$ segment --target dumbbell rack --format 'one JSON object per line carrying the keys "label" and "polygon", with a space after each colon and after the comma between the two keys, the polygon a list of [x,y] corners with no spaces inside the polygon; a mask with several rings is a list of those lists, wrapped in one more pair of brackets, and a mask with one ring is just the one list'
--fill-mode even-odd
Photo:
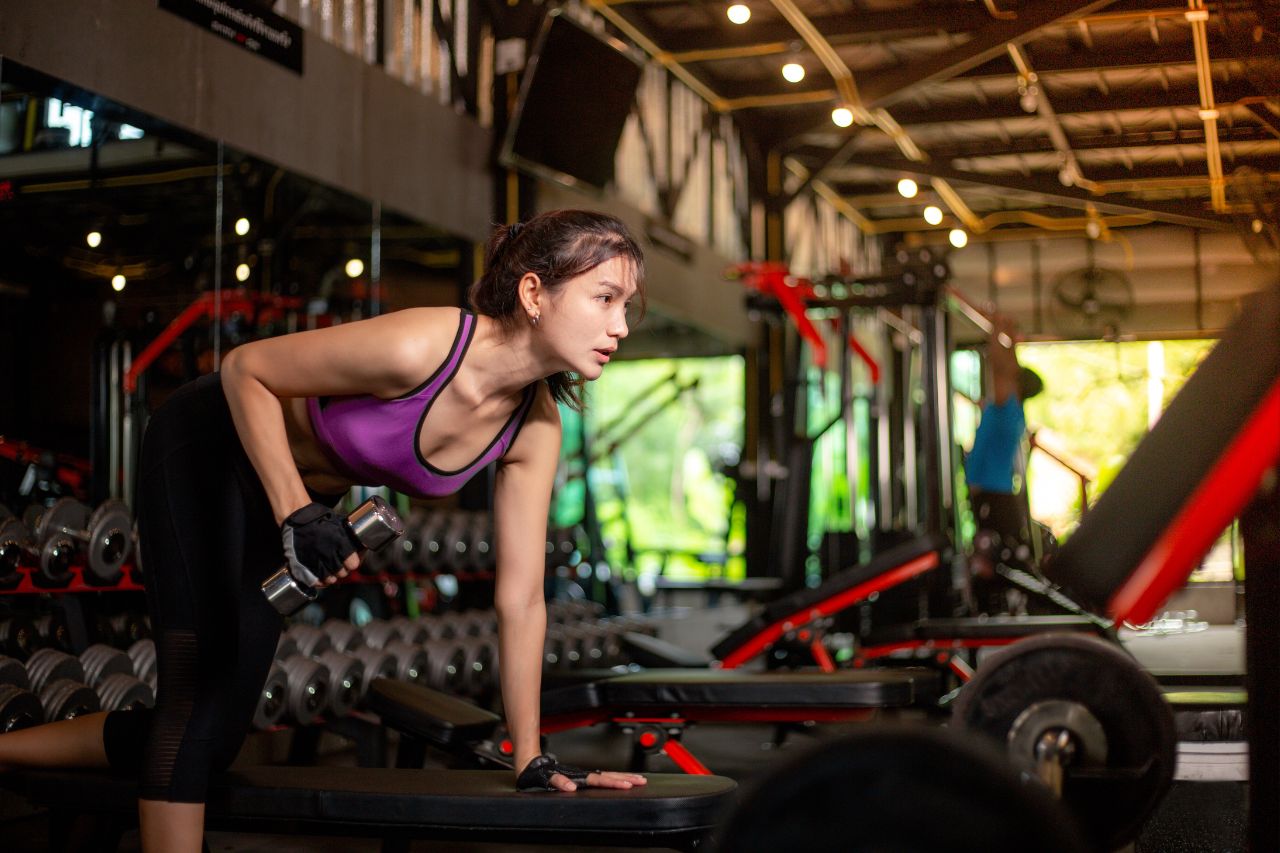
{"label": "dumbbell rack", "polygon": [[69,569],[72,579],[66,583],[54,585],[43,579],[38,568],[29,566],[18,567],[19,580],[17,585],[0,588],[0,595],[43,594],[134,591],[144,591],[145,587],[132,563],[126,563],[118,579],[110,583],[95,582],[85,579],[92,576],[84,564],[72,565]]}

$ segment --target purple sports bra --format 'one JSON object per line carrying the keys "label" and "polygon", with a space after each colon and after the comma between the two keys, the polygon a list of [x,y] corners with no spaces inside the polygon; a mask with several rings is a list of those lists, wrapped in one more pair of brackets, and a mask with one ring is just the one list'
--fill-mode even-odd
{"label": "purple sports bra", "polygon": [[476,316],[463,308],[457,333],[445,362],[418,388],[393,400],[367,395],[307,399],[307,406],[314,434],[319,444],[337,470],[357,484],[382,485],[413,497],[438,497],[454,493],[484,467],[503,456],[514,441],[534,400],[536,385],[527,386],[521,403],[481,455],[459,471],[444,471],[432,465],[420,454],[419,435],[422,425],[437,396],[455,376],[475,333]]}

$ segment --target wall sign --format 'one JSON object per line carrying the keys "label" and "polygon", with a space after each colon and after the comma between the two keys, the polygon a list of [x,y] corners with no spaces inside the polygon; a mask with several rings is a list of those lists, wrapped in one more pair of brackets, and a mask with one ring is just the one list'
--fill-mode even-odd
{"label": "wall sign", "polygon": [[158,7],[188,20],[254,53],[301,74],[303,66],[303,39],[301,27],[252,0],[157,0]]}

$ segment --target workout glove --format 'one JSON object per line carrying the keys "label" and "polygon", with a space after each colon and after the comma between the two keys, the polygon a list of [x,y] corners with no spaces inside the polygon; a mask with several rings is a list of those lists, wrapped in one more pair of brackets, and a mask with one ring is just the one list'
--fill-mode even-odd
{"label": "workout glove", "polygon": [[357,551],[360,545],[343,519],[326,506],[314,502],[299,509],[286,518],[281,527],[282,544],[289,571],[296,581],[314,587],[321,579],[335,575],[343,568],[346,558]]}
{"label": "workout glove", "polygon": [[576,767],[560,764],[553,756],[541,754],[530,761],[517,778],[517,790],[522,791],[538,791],[559,790],[552,787],[550,781],[553,774],[560,773],[578,786],[585,785],[590,772]]}

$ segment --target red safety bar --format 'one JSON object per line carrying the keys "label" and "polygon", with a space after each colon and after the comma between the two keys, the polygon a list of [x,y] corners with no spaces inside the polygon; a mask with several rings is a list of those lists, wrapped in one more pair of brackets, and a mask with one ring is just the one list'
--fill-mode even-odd
{"label": "red safety bar", "polygon": [[722,668],[736,668],[752,659],[778,640],[787,632],[817,619],[837,613],[873,594],[895,586],[940,565],[940,555],[936,552],[930,552],[896,567],[868,581],[836,594],[812,606],[773,623],[765,628],[753,638],[725,657],[720,663]]}
{"label": "red safety bar", "polygon": [[216,312],[255,314],[260,319],[271,319],[277,311],[296,310],[302,307],[302,298],[256,294],[242,289],[221,294],[220,300],[216,300],[214,292],[206,292],[200,295],[153,340],[147,345],[133,362],[124,379],[124,388],[127,393],[135,393],[138,379],[182,334],[204,316],[211,316]]}
{"label": "red safety bar", "polygon": [[916,639],[865,647],[859,651],[855,666],[861,666],[867,661],[887,656],[900,651],[939,650],[960,650],[1002,646],[1014,643],[1025,637],[979,637],[977,638],[946,638]]}
{"label": "red safety bar", "polygon": [[1140,624],[1149,621],[1155,613],[1183,583],[1231,520],[1236,517],[1256,493],[1264,473],[1280,461],[1280,381],[1277,381],[1212,469],[1134,571],[1112,597],[1106,609],[1115,620]]}
{"label": "red safety bar", "polygon": [[[806,278],[791,276],[786,264],[775,262],[752,262],[735,265],[729,269],[729,276],[741,279],[747,286],[776,299],[795,325],[799,333],[810,345],[814,352],[814,363],[825,370],[827,363],[827,352],[826,343],[806,313],[806,301],[816,295],[811,281]],[[853,335],[847,335],[847,344],[867,367],[873,384],[878,384],[881,372],[879,364]]]}

